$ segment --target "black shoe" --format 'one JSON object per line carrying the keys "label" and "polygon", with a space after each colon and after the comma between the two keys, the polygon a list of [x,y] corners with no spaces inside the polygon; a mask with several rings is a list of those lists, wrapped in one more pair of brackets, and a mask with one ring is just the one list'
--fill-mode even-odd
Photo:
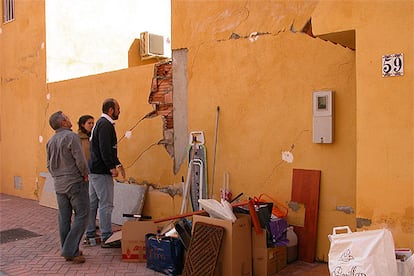
{"label": "black shoe", "polygon": [[66,261],[70,261],[74,263],[75,264],[80,264],[84,263],[86,259],[85,258],[84,256],[80,255],[79,256],[69,257],[64,257]]}
{"label": "black shoe", "polygon": [[119,240],[114,241],[109,243],[102,242],[101,245],[102,248],[121,248],[121,241]]}

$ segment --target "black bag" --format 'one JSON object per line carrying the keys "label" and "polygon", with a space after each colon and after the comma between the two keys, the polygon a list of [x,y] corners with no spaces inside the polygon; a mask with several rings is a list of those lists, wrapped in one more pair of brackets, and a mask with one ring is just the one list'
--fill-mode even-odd
{"label": "black bag", "polygon": [[[271,202],[261,202],[255,204],[255,208],[259,221],[261,228],[266,229],[267,225],[271,218],[272,213],[273,203]],[[234,213],[250,214],[250,212],[248,208],[244,206],[239,206],[232,209]]]}
{"label": "black bag", "polygon": [[146,252],[146,258],[147,262],[146,267],[169,276],[173,276],[180,275],[182,272],[184,264],[184,248],[182,242],[178,238],[162,236],[158,236],[154,234],[148,234],[145,236]]}
{"label": "black bag", "polygon": [[270,222],[272,213],[273,203],[269,202],[265,203],[261,203],[255,206],[257,215],[258,216],[261,227],[262,228],[267,228],[268,223]]}

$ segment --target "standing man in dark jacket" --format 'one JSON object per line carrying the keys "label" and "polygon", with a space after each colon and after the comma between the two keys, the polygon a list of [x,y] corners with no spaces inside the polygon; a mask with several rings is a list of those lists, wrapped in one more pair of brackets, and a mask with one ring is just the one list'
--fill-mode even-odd
{"label": "standing man in dark jacket", "polygon": [[89,178],[90,215],[88,226],[86,230],[86,239],[96,238],[96,225],[95,218],[99,209],[99,225],[101,233],[101,237],[102,241],[101,246],[105,248],[121,247],[120,241],[106,244],[105,242],[112,234],[112,224],[111,220],[114,203],[114,186],[113,177],[118,177],[118,168],[123,178],[125,178],[125,171],[117,156],[117,138],[114,125],[120,114],[120,107],[118,102],[114,99],[110,98],[103,101],[102,111],[103,113],[92,130],[90,147],[91,153],[89,164],[90,173]]}
{"label": "standing man in dark jacket", "polygon": [[[79,249],[79,245],[86,228],[88,220],[89,208],[88,183],[88,168],[80,139],[71,129],[72,125],[70,120],[62,111],[58,111],[50,116],[49,123],[55,133],[46,144],[47,156],[47,167],[53,178],[55,188],[58,207],[58,222],[61,245],[61,254],[67,261],[71,261],[75,263],[84,263],[85,259],[82,253]],[[73,210],[74,212],[74,219],[72,224],[71,221]]]}

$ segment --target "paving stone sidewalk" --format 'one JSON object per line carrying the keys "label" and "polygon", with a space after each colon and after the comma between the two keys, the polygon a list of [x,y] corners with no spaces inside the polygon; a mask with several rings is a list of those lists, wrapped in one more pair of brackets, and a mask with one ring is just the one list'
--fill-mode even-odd
{"label": "paving stone sidewalk", "polygon": [[[13,241],[4,242],[0,244],[0,276],[26,275],[30,276],[39,275],[83,275],[87,276],[98,275],[138,275],[157,276],[164,275],[146,268],[146,263],[130,263],[121,261],[121,248],[102,248],[98,246],[89,247],[81,245],[81,249],[85,256],[86,262],[82,264],[75,264],[66,261],[60,255],[60,246],[57,222],[57,209],[41,206],[38,201],[21,198],[0,193],[0,232],[12,229],[26,230],[41,236],[27,237]],[[329,272],[326,263],[308,263],[296,261],[275,275],[284,276],[328,276]],[[114,229],[121,228],[114,224]]]}
{"label": "paving stone sidewalk", "polygon": [[0,194],[0,231],[19,228],[33,232],[42,236],[27,238],[0,244],[0,275],[87,275],[164,275],[145,268],[145,263],[130,263],[121,261],[121,248],[101,248],[100,246],[88,247],[81,245],[81,249],[86,259],[85,264],[74,264],[71,262],[66,262],[60,255],[60,246],[57,222],[57,210],[39,205],[38,201],[25,199],[8,195]]}

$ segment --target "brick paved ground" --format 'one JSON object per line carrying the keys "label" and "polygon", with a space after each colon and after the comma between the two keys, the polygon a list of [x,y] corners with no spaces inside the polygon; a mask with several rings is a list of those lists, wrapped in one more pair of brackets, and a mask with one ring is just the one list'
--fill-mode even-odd
{"label": "brick paved ground", "polygon": [[[82,249],[87,261],[83,264],[74,264],[66,261],[60,256],[59,241],[57,226],[57,210],[51,208],[40,206],[37,201],[24,199],[8,195],[0,194],[0,231],[16,228],[22,228],[39,234],[42,236],[0,244],[0,276],[7,275],[83,275],[87,276],[92,275],[164,275],[145,268],[145,263],[130,263],[121,261],[121,249],[103,249],[98,246],[92,247],[85,247],[81,245]],[[276,275],[324,276],[329,274],[326,264],[296,262]]]}
{"label": "brick paved ground", "polygon": [[70,262],[66,262],[60,255],[59,240],[57,225],[57,210],[51,208],[40,206],[37,201],[29,200],[11,196],[0,194],[0,231],[16,228],[22,228],[42,235],[41,236],[0,244],[0,274],[7,275],[164,275],[145,268],[145,263],[129,263],[121,261],[121,249],[117,248],[101,248],[100,246],[88,247],[80,246],[86,258],[85,264],[74,264]]}

